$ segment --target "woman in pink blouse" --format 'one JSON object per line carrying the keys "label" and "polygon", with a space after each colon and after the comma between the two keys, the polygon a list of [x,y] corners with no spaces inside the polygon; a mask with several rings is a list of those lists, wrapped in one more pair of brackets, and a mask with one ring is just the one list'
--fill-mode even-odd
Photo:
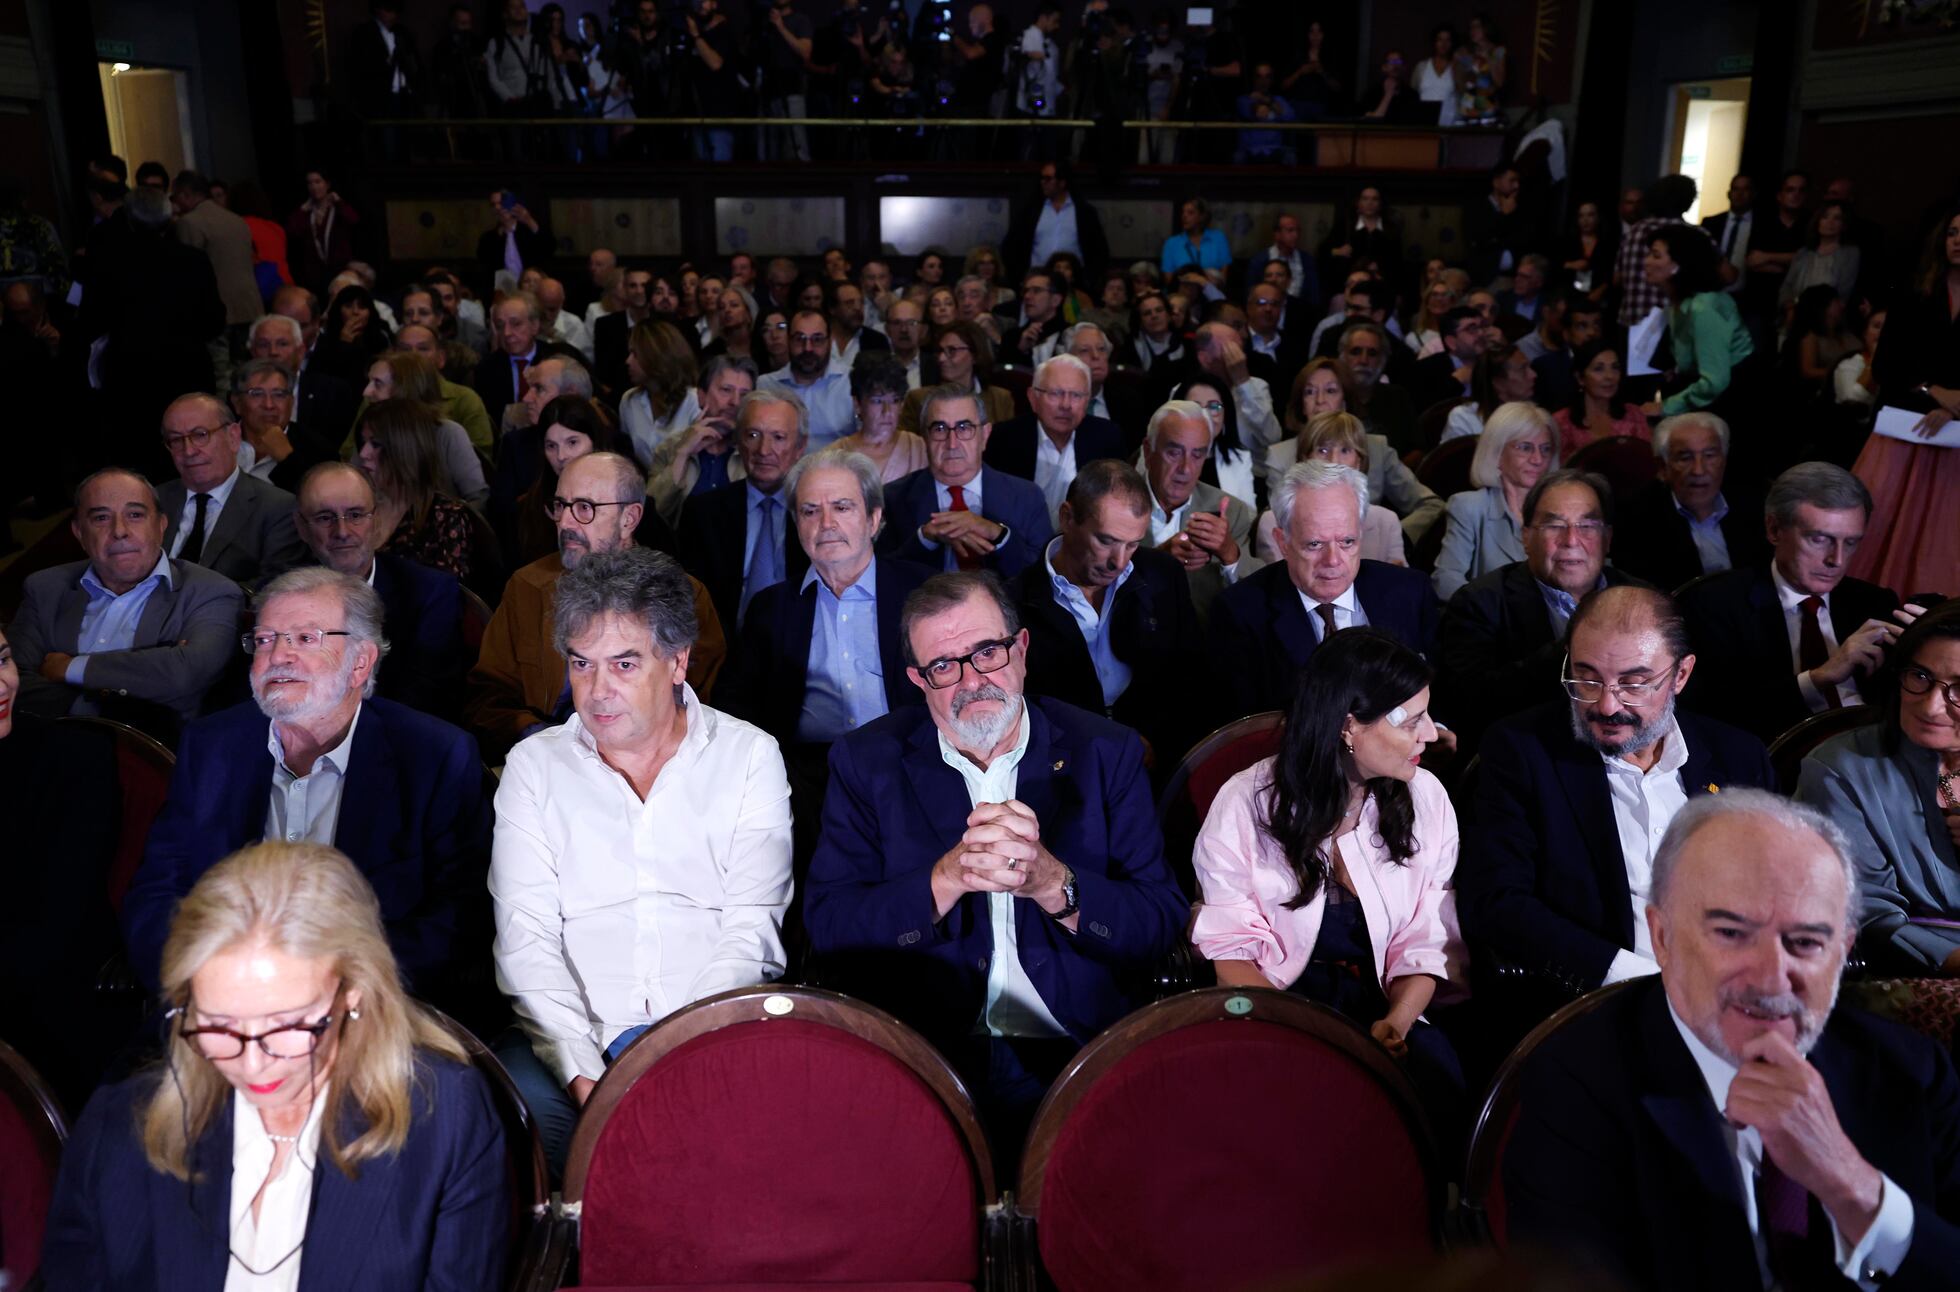
{"label": "woman in pink blouse", "polygon": [[1335,633],[1312,655],[1288,715],[1280,753],[1234,776],[1219,792],[1195,844],[1194,861],[1203,896],[1192,933],[1196,948],[1212,962],[1220,985],[1277,988],[1304,995],[1351,1018],[1405,1066],[1446,1146],[1461,1131],[1467,1097],[1462,1069],[1446,1037],[1422,1017],[1441,987],[1466,980],[1450,882],[1459,849],[1455,813],[1439,781],[1418,766],[1423,749],[1437,734],[1429,713],[1431,671],[1422,658],[1379,630],[1360,626]]}

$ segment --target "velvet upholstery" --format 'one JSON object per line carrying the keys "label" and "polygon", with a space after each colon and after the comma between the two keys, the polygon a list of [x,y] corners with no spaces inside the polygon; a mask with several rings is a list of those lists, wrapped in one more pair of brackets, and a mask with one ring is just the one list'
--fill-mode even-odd
{"label": "velvet upholstery", "polygon": [[38,1268],[65,1129],[37,1075],[14,1052],[0,1044],[0,1287],[24,1287]]}

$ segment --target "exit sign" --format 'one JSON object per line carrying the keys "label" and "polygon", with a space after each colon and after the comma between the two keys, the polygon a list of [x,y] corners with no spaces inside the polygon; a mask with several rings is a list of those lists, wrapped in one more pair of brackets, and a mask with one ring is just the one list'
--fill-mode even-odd
{"label": "exit sign", "polygon": [[104,61],[132,61],[135,56],[135,48],[133,42],[129,41],[101,39],[95,40],[95,47],[98,58]]}
{"label": "exit sign", "polygon": [[1726,75],[1747,74],[1753,70],[1753,55],[1744,54],[1726,56],[1719,58],[1717,69],[1719,73]]}

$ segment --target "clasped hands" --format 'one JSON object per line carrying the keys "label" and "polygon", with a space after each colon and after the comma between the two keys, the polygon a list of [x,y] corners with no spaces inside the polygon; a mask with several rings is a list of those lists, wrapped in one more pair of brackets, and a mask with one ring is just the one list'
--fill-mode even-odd
{"label": "clasped hands", "polygon": [[1040,824],[1032,809],[1016,799],[1000,803],[984,803],[972,809],[959,842],[935,863],[930,879],[938,918],[942,918],[968,893],[1005,893],[1034,901],[1044,912],[1053,915],[1067,906],[1062,890],[1067,868],[1047,850],[1040,837]]}
{"label": "clasped hands", "polygon": [[971,510],[952,510],[934,513],[920,530],[923,537],[937,543],[952,546],[958,555],[968,557],[984,557],[993,553],[1006,532],[1005,526]]}

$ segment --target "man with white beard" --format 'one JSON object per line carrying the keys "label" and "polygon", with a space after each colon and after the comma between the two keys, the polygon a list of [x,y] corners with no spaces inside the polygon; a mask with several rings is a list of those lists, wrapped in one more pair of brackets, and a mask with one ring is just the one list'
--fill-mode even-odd
{"label": "man with white beard", "polygon": [[809,872],[804,922],[829,981],[895,1013],[939,1044],[974,1089],[997,1159],[1010,1174],[1028,1124],[1050,1082],[1081,1045],[1138,1004],[1128,987],[1180,940],[1189,906],[1168,871],[1136,732],[1056,700],[1024,698],[1028,637],[999,579],[985,571],[936,574],[907,597],[898,628],[908,677],[926,703],[902,707],[833,743],[820,838]]}
{"label": "man with white beard", "polygon": [[127,895],[123,917],[132,966],[153,990],[172,911],[205,870],[241,847],[264,840],[325,843],[347,855],[373,885],[396,958],[417,997],[454,1003],[459,969],[480,960],[489,935],[486,881],[493,816],[475,741],[454,726],[372,694],[386,649],[381,599],[364,580],[331,569],[308,566],[277,577],[258,595],[254,627],[241,638],[250,657],[252,700],[193,723],[183,732],[166,804],[148,839],[143,863]]}

